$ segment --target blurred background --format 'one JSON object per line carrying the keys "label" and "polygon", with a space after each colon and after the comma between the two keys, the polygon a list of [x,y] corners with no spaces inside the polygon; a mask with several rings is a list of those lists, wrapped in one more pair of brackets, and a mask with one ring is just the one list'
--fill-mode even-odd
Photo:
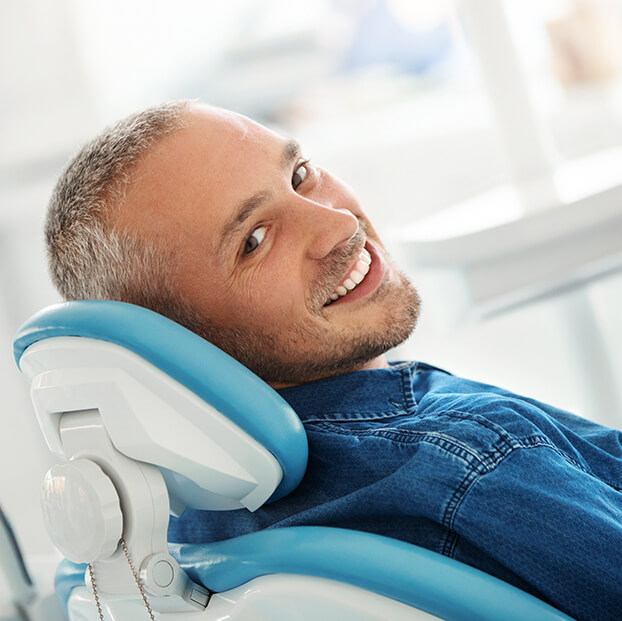
{"label": "blurred background", "polygon": [[392,357],[421,359],[467,377],[504,386],[612,426],[622,426],[622,271],[622,2],[611,0],[319,0],[230,0],[223,2],[192,0],[5,0],[0,3],[0,380],[4,405],[0,427],[0,502],[32,564],[54,555],[40,518],[39,486],[51,459],[37,427],[25,383],[12,360],[12,336],[21,323],[37,310],[60,299],[48,280],[42,230],[47,200],[59,172],[72,153],[107,124],[142,107],[168,99],[196,98],[241,112],[299,140],[310,157],[354,186],[369,216],[424,297],[423,313],[417,331]]}

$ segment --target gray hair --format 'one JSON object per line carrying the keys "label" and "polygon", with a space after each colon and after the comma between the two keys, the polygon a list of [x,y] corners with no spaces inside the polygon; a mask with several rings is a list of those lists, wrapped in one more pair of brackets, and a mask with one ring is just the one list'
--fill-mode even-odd
{"label": "gray hair", "polygon": [[258,374],[266,376],[272,373],[270,360],[277,348],[271,335],[258,335],[239,327],[229,327],[216,324],[186,299],[175,285],[179,244],[176,240],[157,238],[114,227],[111,215],[122,205],[134,171],[141,158],[160,140],[188,125],[186,114],[193,102],[181,101],[148,108],[116,123],[86,145],[70,162],[61,175],[50,200],[45,228],[45,235],[52,281],[66,300],[93,299],[116,300],[140,305],[166,316],[220,347]]}
{"label": "gray hair", "polygon": [[185,114],[194,102],[183,100],[154,106],[134,114],[109,127],[83,147],[62,172],[50,200],[45,227],[45,233],[50,271],[54,284],[65,299],[104,299],[124,301],[148,307],[179,321],[179,316],[186,316],[190,311],[174,291],[170,278],[174,263],[174,250],[162,240],[139,239],[127,231],[119,231],[108,224],[112,211],[122,203],[135,166],[153,144],[187,125]]}

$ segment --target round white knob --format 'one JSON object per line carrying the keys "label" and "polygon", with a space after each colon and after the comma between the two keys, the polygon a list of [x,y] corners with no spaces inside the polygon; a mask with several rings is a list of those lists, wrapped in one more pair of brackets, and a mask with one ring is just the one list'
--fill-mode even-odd
{"label": "round white knob", "polygon": [[174,570],[169,561],[161,560],[154,565],[153,572],[153,579],[157,586],[164,588],[168,587],[173,582],[174,574]]}
{"label": "round white knob", "polygon": [[179,592],[179,588],[184,589],[185,580],[184,575],[174,558],[167,553],[162,552],[148,555],[143,561],[140,568],[140,578],[144,588],[150,594],[156,596],[165,596]]}
{"label": "round white knob", "polygon": [[79,458],[52,467],[45,476],[42,492],[42,509],[48,532],[53,542],[67,559],[79,563],[88,563],[109,557],[116,549],[122,535],[123,519],[117,492],[111,480],[96,463],[90,460]]}

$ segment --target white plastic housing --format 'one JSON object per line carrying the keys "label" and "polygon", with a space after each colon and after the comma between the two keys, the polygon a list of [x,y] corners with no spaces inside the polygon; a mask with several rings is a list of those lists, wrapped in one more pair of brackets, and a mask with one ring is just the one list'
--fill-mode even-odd
{"label": "white plastic housing", "polygon": [[42,492],[42,509],[48,532],[53,542],[66,558],[77,563],[87,563],[110,557],[114,552],[122,535],[123,519],[118,495],[112,481],[94,461],[79,458],[52,467],[45,476]]}
{"label": "white plastic housing", "polygon": [[[98,410],[114,446],[126,456],[164,468],[173,512],[179,515],[187,505],[198,509],[225,510],[245,507],[252,511],[261,506],[272,494],[282,480],[282,470],[273,455],[214,408],[150,363],[123,347],[110,343],[83,337],[54,337],[31,345],[23,355],[20,364],[22,371],[31,382],[31,396],[38,420],[50,450],[58,456],[68,458],[63,449],[58,423],[64,412]],[[176,482],[166,477],[166,470],[177,472],[197,486],[192,490],[194,499]]]}
{"label": "white plastic housing", "polygon": [[[347,620],[366,621],[431,621],[439,618],[394,600],[351,585],[321,578],[281,574],[275,574],[257,578],[237,588],[213,595],[208,606],[204,611],[180,615],[161,613],[156,616],[157,621],[317,621],[343,621]],[[75,589],[69,602],[70,621],[98,621],[97,611],[90,593],[85,588]],[[104,618],[110,621],[123,621],[142,618],[145,611],[142,601],[138,600],[130,602],[108,600],[105,605]]]}

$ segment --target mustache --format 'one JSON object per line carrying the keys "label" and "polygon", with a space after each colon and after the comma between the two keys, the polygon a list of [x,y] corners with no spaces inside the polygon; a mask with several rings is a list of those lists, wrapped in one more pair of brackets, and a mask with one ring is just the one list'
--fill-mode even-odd
{"label": "mustache", "polygon": [[364,221],[359,220],[359,227],[356,233],[345,245],[334,248],[321,262],[317,276],[311,284],[308,306],[316,312],[321,312],[324,306],[347,270],[363,249],[366,238],[366,227]]}

